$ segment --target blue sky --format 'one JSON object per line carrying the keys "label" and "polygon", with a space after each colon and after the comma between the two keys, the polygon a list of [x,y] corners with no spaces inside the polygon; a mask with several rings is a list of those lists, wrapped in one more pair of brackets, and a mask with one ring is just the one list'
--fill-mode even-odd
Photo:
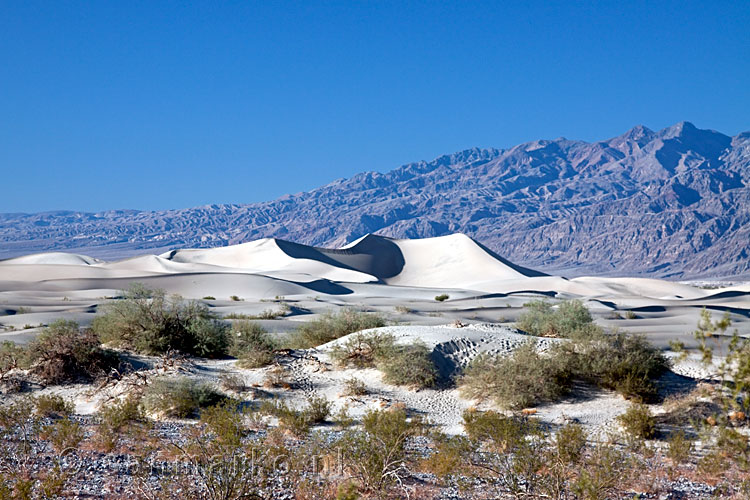
{"label": "blue sky", "polygon": [[165,209],[216,203],[249,203],[309,189],[366,170],[387,171],[402,164],[472,147],[506,147],[538,138],[604,139],[639,124],[657,129],[685,120],[732,135],[750,128],[750,9],[748,1],[518,2],[141,2],[9,1],[0,1],[0,162],[3,184],[0,212],[28,212],[61,209],[93,211],[118,208]]}

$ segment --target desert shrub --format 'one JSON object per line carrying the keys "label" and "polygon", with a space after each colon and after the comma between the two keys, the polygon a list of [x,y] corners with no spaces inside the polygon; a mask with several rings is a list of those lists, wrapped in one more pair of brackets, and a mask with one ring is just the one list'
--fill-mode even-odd
{"label": "desert shrub", "polygon": [[492,444],[492,449],[499,452],[506,452],[516,446],[519,441],[524,439],[529,432],[528,420],[516,417],[510,417],[494,411],[484,411],[468,410],[463,413],[463,425],[468,438],[478,442],[487,442]]}
{"label": "desert shrub", "polygon": [[350,378],[344,381],[344,394],[350,396],[359,396],[366,395],[368,392],[367,388],[365,384],[362,380],[355,378]]}
{"label": "desert shrub", "polygon": [[622,482],[627,471],[630,466],[623,453],[609,444],[597,444],[586,457],[580,469],[580,473],[571,488],[574,494],[583,500],[607,500]]}
{"label": "desert shrub", "polygon": [[448,294],[441,294],[436,296],[435,295],[435,300],[439,302],[442,302],[450,298]]}
{"label": "desert shrub", "polygon": [[64,454],[77,448],[79,444],[84,438],[84,432],[80,424],[66,417],[55,421],[52,423],[43,427],[40,433],[41,438],[50,442],[55,450],[60,454]]}
{"label": "desert shrub", "polygon": [[654,418],[650,410],[646,405],[640,404],[631,404],[625,413],[619,416],[618,420],[628,434],[635,438],[642,439],[652,439],[655,435],[656,427]]}
{"label": "desert shrub", "polygon": [[37,396],[34,400],[36,414],[42,417],[49,417],[56,418],[67,417],[71,415],[75,408],[73,403],[56,394],[55,394]]}
{"label": "desert shrub", "polygon": [[716,445],[718,449],[722,450],[727,458],[730,458],[743,472],[747,472],[750,467],[750,441],[746,435],[730,427],[722,426],[719,430],[719,434]]}
{"label": "desert shrub", "polygon": [[343,464],[364,491],[383,493],[390,486],[409,474],[404,465],[407,454],[406,443],[409,438],[422,432],[422,426],[417,422],[410,422],[404,410],[375,410],[367,413],[363,418],[363,430],[347,430],[337,442],[339,448],[348,451],[342,456]]}
{"label": "desert shrub", "polygon": [[232,342],[229,350],[229,354],[239,359],[238,364],[241,368],[257,368],[268,365],[273,362],[274,356],[273,352],[277,345],[266,330],[258,323],[247,321],[239,321],[232,324],[231,335]]}
{"label": "desert shrub", "polygon": [[231,295],[230,298],[230,300],[238,302],[241,301],[243,301],[243,299],[236,295]]}
{"label": "desert shrub", "polygon": [[626,319],[637,319],[638,317],[636,313],[631,310],[627,310],[625,314]]}
{"label": "desert shrub", "polygon": [[516,349],[511,355],[480,355],[471,362],[459,380],[460,390],[468,397],[478,399],[491,399],[501,406],[511,409],[521,408],[556,399],[569,392],[570,374],[564,363],[560,363],[560,358],[541,355],[537,351],[534,342],[529,342]]}
{"label": "desert shrub", "polygon": [[331,357],[335,363],[341,366],[354,366],[359,368],[372,367],[376,365],[377,361],[393,355],[395,348],[395,337],[390,334],[372,331],[374,332],[362,332],[355,334],[348,338],[342,343],[333,346],[331,350]]}
{"label": "desert shrub", "polygon": [[225,373],[220,375],[219,379],[222,389],[239,393],[244,392],[247,388],[244,378],[237,374]]}
{"label": "desert shrub", "polygon": [[213,296],[208,295],[203,297],[202,300],[210,300],[212,301],[217,299]]}
{"label": "desert shrub", "polygon": [[205,357],[215,357],[225,355],[229,344],[228,326],[214,318],[206,305],[196,301],[187,301],[178,296],[167,297],[163,290],[152,290],[135,283],[128,291],[123,292],[123,298],[106,305],[103,314],[93,320],[92,328],[104,342],[146,354],[161,354],[173,350]]}
{"label": "desert shrub", "polygon": [[272,467],[267,458],[267,452],[261,442],[242,443],[244,428],[242,423],[243,415],[232,405],[220,405],[205,410],[201,416],[201,424],[188,435],[187,442],[176,447],[183,457],[190,465],[190,471],[180,469],[174,477],[170,477],[167,484],[160,484],[158,489],[148,498],[204,498],[208,500],[238,500],[258,498],[267,498],[264,493],[271,484]]}
{"label": "desert shrub", "polygon": [[95,435],[95,440],[100,448],[104,451],[109,452],[115,448],[124,434],[131,434],[148,426],[141,404],[140,398],[134,396],[130,396],[121,400],[113,402],[100,408],[96,415],[98,422]]}
{"label": "desert shrub", "polygon": [[4,380],[8,373],[17,368],[21,368],[24,364],[26,352],[24,348],[11,341],[3,341],[0,345],[0,381]]}
{"label": "desert shrub", "polygon": [[670,434],[667,441],[667,456],[675,465],[683,463],[689,458],[693,450],[693,442],[689,439],[684,431],[680,430]]}
{"label": "desert shrub", "polygon": [[73,321],[59,320],[52,323],[41,332],[39,336],[30,343],[27,349],[28,360],[33,372],[46,384],[57,384],[75,381],[81,379],[90,380],[107,373],[108,370],[117,365],[119,361],[116,355],[101,348],[98,336],[90,330],[80,330],[78,324]]}
{"label": "desert shrub", "polygon": [[380,355],[377,361],[377,367],[383,374],[383,378],[388,384],[407,386],[421,389],[434,386],[438,378],[438,373],[432,360],[430,348],[421,343],[413,343],[415,344],[395,346],[387,356]]}
{"label": "desert shrub", "polygon": [[212,385],[205,382],[200,382],[187,377],[166,377],[156,379],[146,388],[143,398],[144,408],[151,413],[160,413],[166,416],[180,418],[193,417],[202,409],[217,405],[226,401],[227,397],[216,390]]}
{"label": "desert shrub", "polygon": [[310,348],[318,346],[355,332],[385,326],[385,321],[382,316],[377,314],[361,312],[351,309],[344,309],[337,313],[329,312],[313,320],[302,325],[290,337],[288,343],[291,348]]}
{"label": "desert shrub", "polygon": [[413,312],[413,310],[407,306],[399,305],[394,308],[397,313],[404,314],[408,314]]}
{"label": "desert shrub", "polygon": [[549,301],[537,300],[524,304],[526,311],[519,318],[517,324],[518,328],[533,335],[556,337],[572,337],[577,330],[593,323],[593,319],[588,310],[581,301],[577,300],[564,301],[559,303],[555,309]]}
{"label": "desert shrub", "polygon": [[296,436],[305,436],[309,431],[311,426],[322,423],[329,417],[331,410],[331,404],[328,400],[321,396],[312,395],[307,398],[306,406],[301,409],[296,409],[291,407],[283,401],[272,401],[264,402],[261,406],[261,412],[278,417],[280,427],[284,428]]}
{"label": "desert shrub", "polygon": [[660,351],[648,343],[644,336],[618,332],[609,335],[595,331],[591,336],[579,338],[570,343],[560,344],[553,349],[553,356],[569,367],[574,376],[609,389],[615,390],[626,397],[649,401],[655,400],[658,394],[653,380],[669,368],[669,361]]}

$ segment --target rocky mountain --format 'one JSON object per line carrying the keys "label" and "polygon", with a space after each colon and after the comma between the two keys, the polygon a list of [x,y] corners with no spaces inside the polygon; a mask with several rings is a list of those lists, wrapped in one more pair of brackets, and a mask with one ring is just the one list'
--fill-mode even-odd
{"label": "rocky mountain", "polygon": [[750,276],[750,131],[731,137],[683,122],[656,132],[640,125],[615,138],[593,143],[563,139],[534,141],[508,149],[472,149],[426,161],[408,164],[386,173],[368,172],[333,182],[313,191],[285,196],[270,202],[239,205],[216,205],[168,211],[110,211],[98,213],[61,212],[0,215],[0,258],[41,251],[60,250],[110,258],[182,247],[208,247],[239,243],[263,237],[276,237],[319,246],[341,246],[374,231],[385,236],[416,238],[464,232],[515,263],[571,276],[585,274],[632,275],[679,278]]}

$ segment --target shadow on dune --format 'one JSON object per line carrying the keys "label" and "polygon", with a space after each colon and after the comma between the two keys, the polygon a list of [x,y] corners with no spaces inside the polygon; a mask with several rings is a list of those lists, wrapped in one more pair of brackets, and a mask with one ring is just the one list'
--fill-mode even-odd
{"label": "shadow on dune", "polygon": [[354,270],[374,276],[380,281],[400,274],[405,264],[404,256],[398,246],[387,238],[368,235],[352,247],[343,249],[326,249],[306,246],[282,240],[276,240],[277,244],[281,250],[291,257],[315,260],[345,269]]}

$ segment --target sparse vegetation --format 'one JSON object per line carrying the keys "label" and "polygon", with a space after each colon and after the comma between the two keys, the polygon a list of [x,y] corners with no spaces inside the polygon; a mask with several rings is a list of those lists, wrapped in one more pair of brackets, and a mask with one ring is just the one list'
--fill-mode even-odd
{"label": "sparse vegetation", "polygon": [[228,398],[216,390],[212,385],[205,382],[199,382],[193,379],[184,377],[167,377],[154,379],[144,392],[143,401],[144,408],[151,414],[160,414],[167,417],[186,418],[197,416],[200,410],[225,402]]}
{"label": "sparse vegetation", "polygon": [[84,438],[84,433],[81,425],[68,417],[64,417],[45,426],[41,429],[40,434],[41,438],[50,442],[57,453],[63,455],[77,448],[79,444]]}
{"label": "sparse vegetation", "polygon": [[217,320],[209,311],[206,305],[196,301],[187,301],[178,296],[167,297],[163,290],[153,290],[135,283],[129,290],[123,293],[123,298],[104,306],[104,313],[96,318],[92,324],[92,328],[104,342],[145,354],[161,354],[174,350],[203,357],[215,357],[225,355],[229,346],[228,325]]}
{"label": "sparse vegetation", "polygon": [[240,302],[238,301],[243,301],[243,299],[236,295],[231,295],[230,298],[231,301]]}
{"label": "sparse vegetation", "polygon": [[57,320],[44,329],[37,338],[30,343],[26,351],[29,365],[33,373],[39,377],[45,384],[56,384],[72,382],[79,380],[91,380],[105,374],[120,361],[115,354],[101,348],[99,339],[95,333],[90,330],[81,330],[76,322],[64,320]]}
{"label": "sparse vegetation", "polygon": [[434,299],[439,302],[442,302],[447,300],[448,298],[449,300],[449,295],[447,294],[442,294],[435,296]]}
{"label": "sparse vegetation", "polygon": [[362,380],[353,377],[348,379],[344,383],[344,395],[351,396],[362,396],[367,394],[368,392],[367,388],[365,384]]}
{"label": "sparse vegetation", "polygon": [[245,368],[259,368],[271,364],[274,359],[274,351],[276,344],[269,334],[262,326],[257,323],[246,321],[241,321],[233,323],[231,331],[231,345],[229,350],[229,354],[238,358],[238,366]]}
{"label": "sparse vegetation", "polygon": [[36,414],[41,417],[52,418],[61,418],[70,416],[74,410],[74,404],[60,396],[55,394],[37,396],[34,400]]}
{"label": "sparse vegetation", "polygon": [[561,301],[555,308],[549,301],[537,300],[524,304],[526,311],[520,315],[517,324],[518,328],[533,335],[551,337],[575,337],[578,331],[587,327],[593,323],[593,318],[583,303],[578,300]]}
{"label": "sparse vegetation", "polygon": [[555,400],[569,391],[570,372],[559,358],[543,355],[537,352],[535,342],[528,342],[514,351],[510,356],[481,354],[467,367],[459,382],[462,393],[468,397],[478,399],[490,398],[503,407],[515,409],[531,406],[544,401]]}
{"label": "sparse vegetation", "polygon": [[14,342],[8,341],[3,341],[0,345],[0,381],[4,381],[9,373],[14,370],[21,367],[25,361],[25,350]]}
{"label": "sparse vegetation", "polygon": [[383,374],[383,378],[388,384],[407,386],[419,389],[433,387],[438,379],[438,373],[431,358],[431,352],[422,342],[413,344],[396,346],[387,356],[380,356],[377,360],[377,367]]}
{"label": "sparse vegetation", "polygon": [[134,396],[130,396],[125,398],[111,403],[100,408],[96,415],[98,422],[95,437],[98,447],[106,452],[114,450],[124,434],[133,434],[140,430],[148,428],[148,424],[142,409],[140,398]]}
{"label": "sparse vegetation", "polygon": [[344,309],[337,313],[328,312],[315,319],[300,326],[290,337],[288,343],[291,348],[310,348],[318,346],[355,332],[385,326],[385,321],[383,317],[377,314],[362,312],[351,309]]}
{"label": "sparse vegetation", "polygon": [[635,438],[642,439],[652,439],[655,435],[655,422],[650,410],[646,405],[635,403],[637,404],[631,404],[626,412],[618,417],[618,420],[628,434]]}
{"label": "sparse vegetation", "polygon": [[213,296],[208,295],[203,297],[202,300],[208,300],[213,301],[217,299]]}
{"label": "sparse vegetation", "polygon": [[331,352],[331,358],[339,365],[344,367],[353,366],[360,368],[370,367],[374,367],[379,360],[386,358],[392,355],[395,349],[395,337],[390,334],[378,332],[359,332],[346,339],[346,341],[332,347]]}

